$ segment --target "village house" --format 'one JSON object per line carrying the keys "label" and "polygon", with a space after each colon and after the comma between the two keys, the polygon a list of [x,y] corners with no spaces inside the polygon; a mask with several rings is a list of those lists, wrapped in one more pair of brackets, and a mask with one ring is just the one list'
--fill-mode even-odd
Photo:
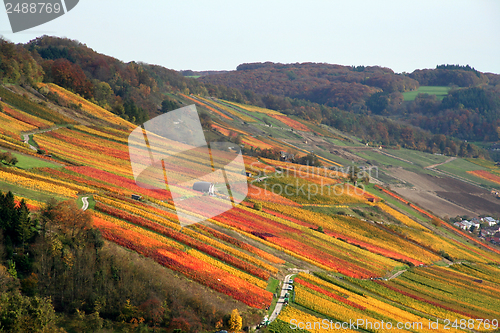
{"label": "village house", "polygon": [[481,231],[481,236],[484,237],[494,235],[499,232],[500,232],[500,226],[499,224],[495,224],[497,225],[482,228]]}
{"label": "village house", "polygon": [[500,232],[496,233],[495,235],[491,236],[485,238],[486,241],[498,244],[500,244]]}
{"label": "village house", "polygon": [[454,225],[459,228],[463,230],[470,230],[473,225],[475,229],[479,229],[480,227],[480,221],[476,219],[475,221],[474,219],[470,221],[466,220],[462,220],[461,222],[455,222]]}
{"label": "village house", "polygon": [[455,222],[454,225],[460,229],[465,230],[469,229],[468,228],[468,226],[462,222],[465,222],[463,221],[461,222]]}
{"label": "village house", "polygon": [[473,218],[472,218],[470,222],[474,224],[479,224],[479,226],[482,222],[482,221],[479,217],[475,217]]}
{"label": "village house", "polygon": [[482,218],[482,219],[484,223],[485,222],[489,224],[489,226],[493,226],[499,223],[498,222],[498,221],[491,217],[486,217]]}
{"label": "village house", "polygon": [[295,157],[294,158],[294,154],[291,154],[284,151],[280,151],[280,156],[282,161],[293,161]]}
{"label": "village house", "polygon": [[473,225],[476,229],[479,229],[481,225],[481,221],[479,219],[475,218],[474,218],[472,219],[470,220],[472,221],[466,221],[469,226],[469,230]]}

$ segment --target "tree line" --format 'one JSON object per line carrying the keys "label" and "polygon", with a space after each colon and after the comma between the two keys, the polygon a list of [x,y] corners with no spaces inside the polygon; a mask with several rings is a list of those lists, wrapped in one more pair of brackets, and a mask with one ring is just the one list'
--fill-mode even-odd
{"label": "tree line", "polygon": [[[181,73],[158,66],[132,62],[126,64],[114,58],[97,53],[83,44],[73,40],[44,36],[25,44],[24,49],[4,41],[3,51],[20,64],[25,57],[35,59],[38,76],[32,74],[22,82],[37,80],[52,81],[80,94],[120,116],[135,123],[142,123],[150,117],[173,109],[181,105],[166,94],[178,92],[213,96],[218,98],[265,107],[318,123],[331,125],[375,144],[390,144],[425,151],[458,154],[479,149],[456,149],[461,144],[453,139],[448,140],[445,149],[440,149],[441,143],[436,143],[435,136],[440,134],[470,141],[480,140],[491,141],[498,140],[499,111],[497,86],[500,80],[494,75],[478,74],[471,66],[441,65],[434,69],[398,74],[387,68],[375,66],[346,66],[323,64],[288,64],[260,63],[239,65],[237,71],[205,76],[197,80],[183,77]],[[444,83],[466,88],[454,89],[442,102],[425,94],[410,102],[404,102],[402,92],[414,90],[420,85],[440,84]],[[14,77],[23,77],[28,74],[3,75],[4,80]],[[415,140],[397,136],[404,131]],[[487,156],[487,152],[482,151],[477,155]]]}

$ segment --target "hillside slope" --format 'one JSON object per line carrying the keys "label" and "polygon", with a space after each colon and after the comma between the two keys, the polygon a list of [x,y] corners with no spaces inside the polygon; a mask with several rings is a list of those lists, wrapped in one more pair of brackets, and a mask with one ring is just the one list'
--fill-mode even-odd
{"label": "hillside slope", "polygon": [[[404,199],[385,184],[400,192],[413,174],[436,186],[435,193],[450,201],[461,201],[450,195],[458,186],[445,182],[450,177],[493,190],[498,169],[493,163],[475,159],[467,160],[403,149],[388,149],[304,117],[209,94],[208,89],[197,95],[175,89],[165,92],[171,106],[197,105],[205,139],[208,143],[224,141],[244,155],[246,180],[230,190],[248,192],[244,202],[189,227],[179,224],[179,213],[197,218],[214,210],[208,195],[190,205],[198,196],[192,183],[170,183],[163,190],[140,187],[134,179],[130,160],[129,135],[137,125],[110,111],[93,96],[73,92],[54,83],[35,82],[18,85],[13,82],[0,86],[0,153],[0,189],[2,193],[1,218],[0,276],[2,292],[30,298],[51,297],[46,305],[66,315],[60,324],[70,330],[103,328],[105,319],[112,330],[135,329],[140,325],[195,333],[229,327],[228,314],[235,307],[242,313],[244,326],[253,326],[273,311],[275,304],[286,300],[275,296],[285,276],[295,275],[284,309],[270,327],[286,333],[293,318],[303,322],[325,318],[335,321],[364,320],[392,322],[437,320],[444,331],[445,320],[478,324],[477,318],[487,319],[491,329],[500,304],[490,296],[499,290],[500,248],[454,226],[440,213]],[[187,177],[204,162],[198,152],[176,156],[178,178]],[[168,147],[149,145],[155,153],[166,153]],[[76,206],[85,201],[90,203],[85,214]],[[174,194],[184,198],[185,207],[172,200]],[[131,77],[142,70],[130,63]],[[67,56],[83,48],[70,45]],[[481,192],[476,199],[493,202]],[[223,186],[217,186],[217,198],[222,198]],[[227,154],[215,145],[210,149]],[[468,330],[455,324],[454,330]]]}

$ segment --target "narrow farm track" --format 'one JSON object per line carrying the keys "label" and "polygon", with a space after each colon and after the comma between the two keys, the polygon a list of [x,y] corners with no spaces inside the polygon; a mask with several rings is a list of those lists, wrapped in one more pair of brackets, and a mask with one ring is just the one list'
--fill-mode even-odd
{"label": "narrow farm track", "polygon": [[451,157],[449,158],[445,161],[441,163],[436,164],[425,167],[425,169],[432,169],[436,167],[450,162],[456,159],[456,157]]}
{"label": "narrow farm track", "polygon": [[29,136],[31,135],[43,133],[48,132],[55,130],[56,130],[61,127],[64,127],[59,125],[60,126],[53,126],[49,128],[45,129],[39,129],[27,132],[22,133],[23,138],[23,142],[29,145],[29,148],[35,151],[39,150],[38,149],[30,144],[29,143]]}
{"label": "narrow farm track", "polygon": [[37,151],[37,148],[33,146],[29,143],[29,134],[23,134],[23,141],[24,143],[29,145],[29,148],[35,151]]}
{"label": "narrow farm track", "polygon": [[288,282],[294,274],[288,274],[284,279],[283,284],[279,298],[275,308],[269,319],[269,323],[275,320],[278,316],[282,309],[284,304],[284,300],[285,296],[288,291],[287,287],[290,285]]}
{"label": "narrow farm track", "polygon": [[408,270],[405,270],[407,269],[403,270],[397,272],[391,276],[386,279],[389,280],[396,278]]}
{"label": "narrow farm track", "polygon": [[83,205],[82,207],[82,211],[86,211],[87,210],[89,206],[88,197],[82,197],[82,201]]}

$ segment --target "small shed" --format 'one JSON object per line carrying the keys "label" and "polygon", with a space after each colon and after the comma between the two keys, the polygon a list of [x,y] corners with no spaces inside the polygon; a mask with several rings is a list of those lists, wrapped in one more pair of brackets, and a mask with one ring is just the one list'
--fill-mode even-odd
{"label": "small shed", "polygon": [[215,188],[214,184],[210,182],[201,181],[199,182],[195,182],[193,185],[193,190],[200,192],[207,193],[211,195],[214,195],[215,193]]}
{"label": "small shed", "polygon": [[132,199],[137,200],[141,200],[142,198],[143,197],[135,194],[132,194],[131,197]]}

